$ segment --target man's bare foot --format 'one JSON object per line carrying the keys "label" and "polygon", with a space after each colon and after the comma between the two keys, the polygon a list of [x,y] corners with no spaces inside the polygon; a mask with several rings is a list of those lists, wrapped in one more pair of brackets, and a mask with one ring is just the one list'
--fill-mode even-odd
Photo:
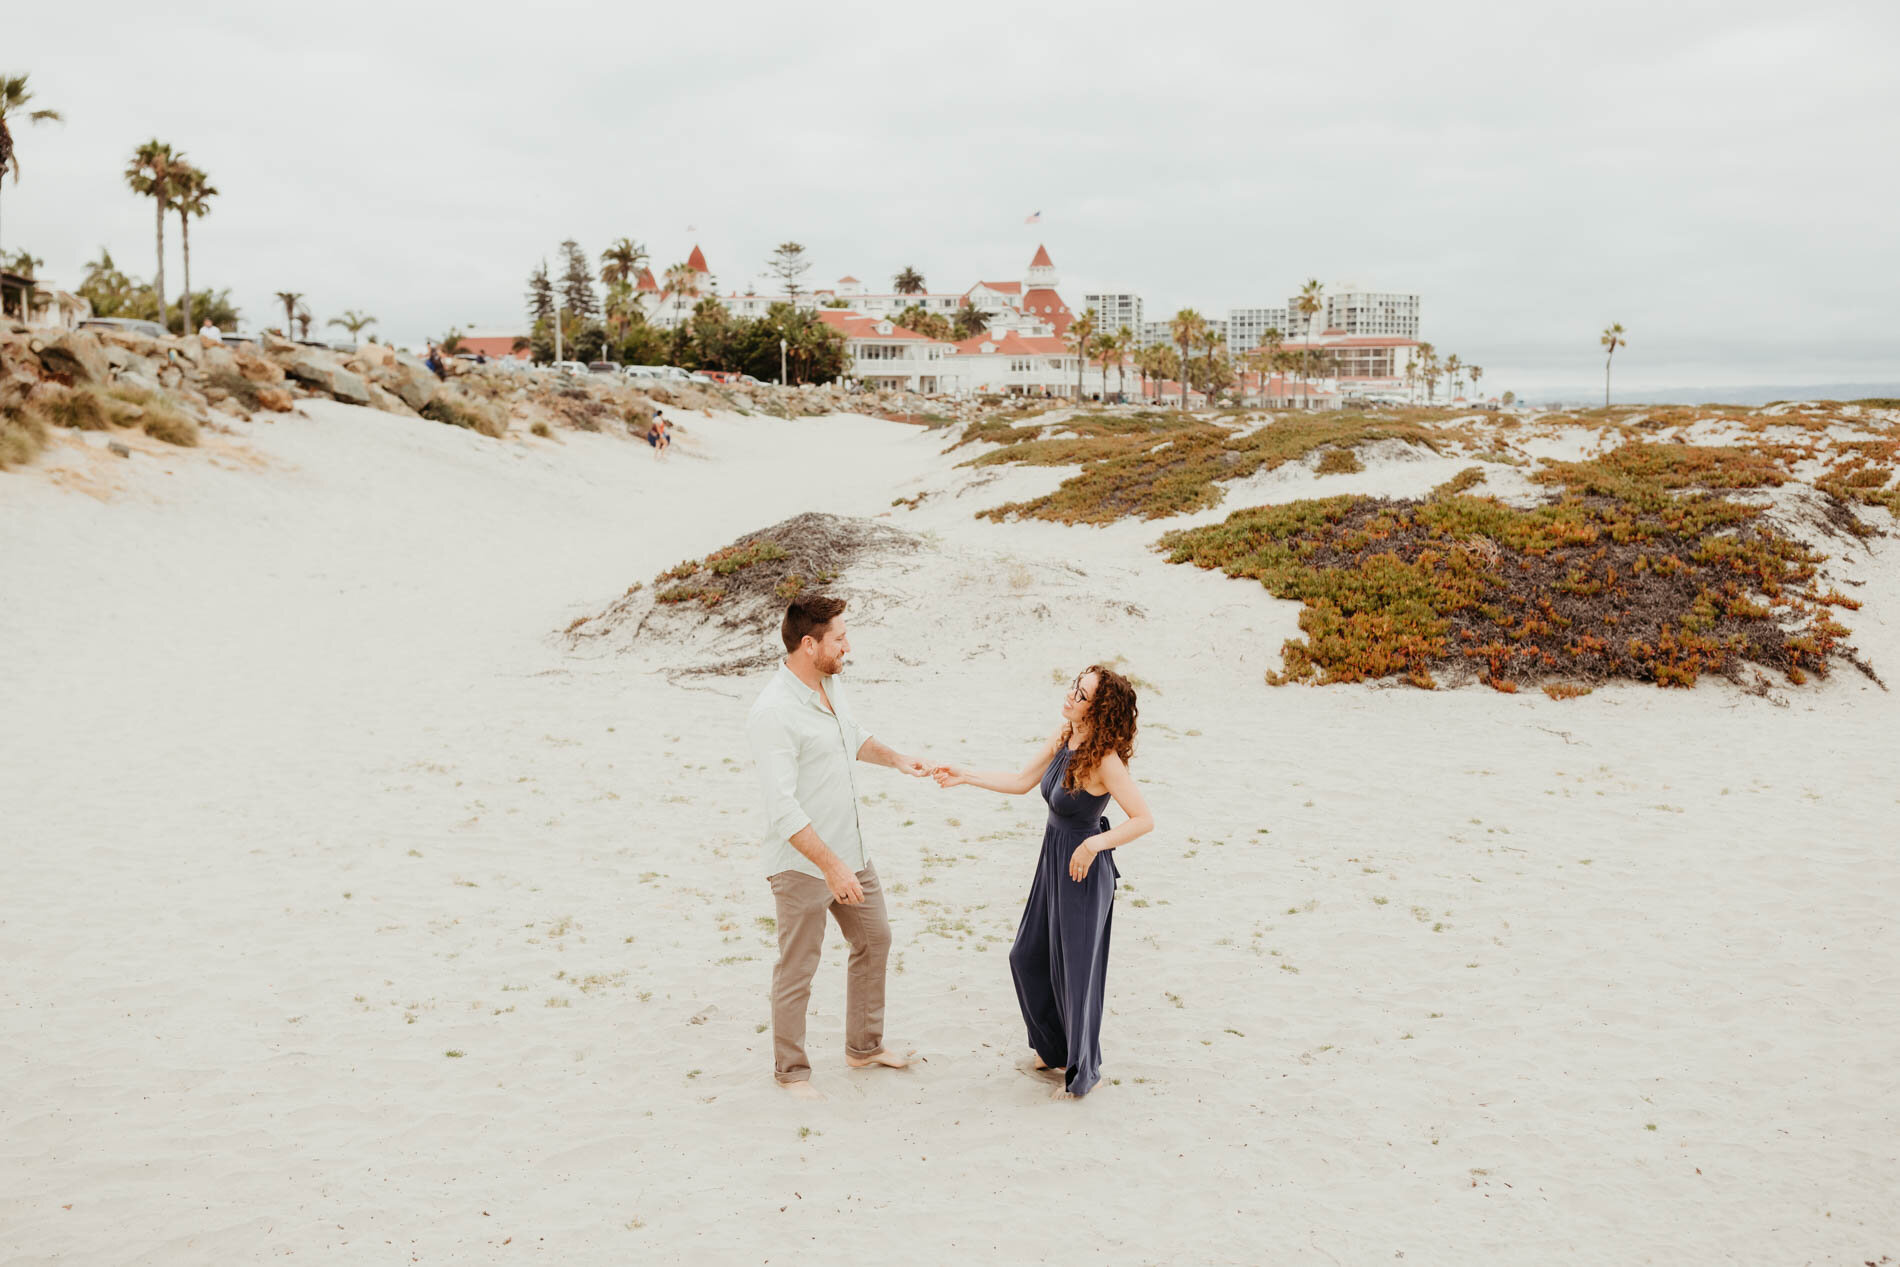
{"label": "man's bare foot", "polygon": [[1050,1097],[1054,1100],[1074,1100],[1080,1098],[1072,1093],[1064,1086],[1056,1089]]}
{"label": "man's bare foot", "polygon": [[789,1096],[800,1100],[821,1102],[826,1099],[825,1095],[807,1080],[801,1080],[781,1084],[785,1092]]}
{"label": "man's bare foot", "polygon": [[868,1056],[860,1057],[847,1053],[846,1060],[848,1065],[853,1068],[863,1068],[878,1066],[900,1069],[909,1067],[911,1053],[901,1056],[883,1048]]}

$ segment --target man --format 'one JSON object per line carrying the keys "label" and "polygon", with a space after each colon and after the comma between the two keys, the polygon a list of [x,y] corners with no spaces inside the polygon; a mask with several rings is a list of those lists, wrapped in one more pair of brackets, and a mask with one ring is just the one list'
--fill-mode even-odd
{"label": "man", "polygon": [[789,603],[780,631],[787,655],[751,709],[746,729],[761,782],[768,825],[765,841],[766,869],[775,899],[780,952],[772,984],[775,1077],[789,1093],[804,1099],[824,1099],[810,1084],[811,1068],[804,1049],[807,1007],[829,912],[849,943],[845,1029],[846,1065],[905,1068],[909,1060],[883,1048],[885,977],[890,937],[883,894],[860,830],[854,761],[883,765],[920,778],[930,774],[927,762],[899,754],[870,735],[857,722],[839,690],[838,677],[850,648],[842,616],[844,601],[811,593]]}

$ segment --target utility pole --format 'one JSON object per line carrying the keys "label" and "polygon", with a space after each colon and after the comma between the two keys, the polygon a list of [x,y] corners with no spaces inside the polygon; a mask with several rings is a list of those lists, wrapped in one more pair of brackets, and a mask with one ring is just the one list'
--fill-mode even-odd
{"label": "utility pole", "polygon": [[554,312],[553,322],[554,326],[556,360],[557,364],[565,359],[563,355],[563,344],[561,314],[561,309],[557,306]]}
{"label": "utility pole", "polygon": [[781,372],[780,385],[784,386],[788,384],[787,365],[787,356],[788,342],[782,336],[779,342],[781,355]]}

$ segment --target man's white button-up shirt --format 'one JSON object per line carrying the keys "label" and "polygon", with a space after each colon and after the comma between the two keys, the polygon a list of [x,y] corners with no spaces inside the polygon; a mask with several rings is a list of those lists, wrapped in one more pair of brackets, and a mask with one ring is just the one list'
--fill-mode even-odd
{"label": "man's white button-up shirt", "polygon": [[767,875],[792,870],[823,878],[817,867],[791,844],[789,838],[808,824],[851,872],[863,871],[869,860],[859,825],[855,772],[856,755],[871,736],[853,717],[834,676],[824,682],[831,708],[782,663],[750,709],[746,730],[762,788],[767,827],[764,848]]}

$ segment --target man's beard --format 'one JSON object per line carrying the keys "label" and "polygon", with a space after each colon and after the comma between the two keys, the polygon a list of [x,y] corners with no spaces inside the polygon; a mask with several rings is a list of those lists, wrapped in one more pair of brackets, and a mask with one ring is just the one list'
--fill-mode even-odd
{"label": "man's beard", "polygon": [[821,663],[817,665],[820,672],[827,676],[835,676],[841,673],[845,665],[844,657],[840,656],[828,663]]}

